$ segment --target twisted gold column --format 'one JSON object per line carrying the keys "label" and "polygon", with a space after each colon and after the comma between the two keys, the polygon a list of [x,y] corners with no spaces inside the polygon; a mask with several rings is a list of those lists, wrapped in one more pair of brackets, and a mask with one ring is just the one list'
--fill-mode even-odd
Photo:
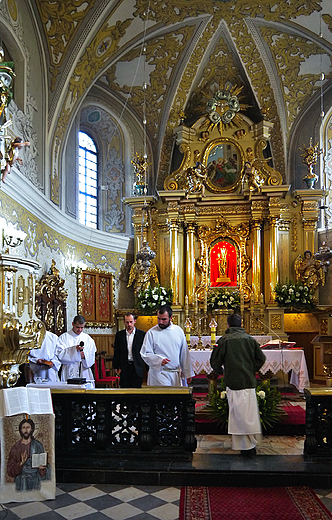
{"label": "twisted gold column", "polygon": [[194,227],[193,223],[188,223],[186,230],[186,293],[188,296],[188,303],[193,305],[194,301],[194,296],[196,283],[195,274],[195,260],[194,237]]}
{"label": "twisted gold column", "polygon": [[178,231],[179,229],[177,221],[171,221],[169,225],[170,233],[170,244],[171,266],[171,286],[173,293],[173,304],[178,305],[179,301],[179,259],[178,236]]}
{"label": "twisted gold column", "polygon": [[261,265],[262,261],[261,256],[261,220],[255,219],[253,222],[253,239],[252,262],[252,271],[253,275],[252,282],[252,287],[255,300],[256,304],[260,301],[261,287]]}
{"label": "twisted gold column", "polygon": [[269,217],[270,231],[270,250],[269,267],[270,303],[271,304],[275,303],[275,292],[274,290],[275,286],[278,282],[279,277],[278,276],[278,257],[277,253],[278,241],[278,223],[277,225],[278,217]]}

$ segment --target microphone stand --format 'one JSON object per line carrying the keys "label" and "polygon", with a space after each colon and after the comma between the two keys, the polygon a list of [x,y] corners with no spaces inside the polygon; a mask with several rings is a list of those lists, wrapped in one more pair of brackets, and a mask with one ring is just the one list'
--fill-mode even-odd
{"label": "microphone stand", "polygon": [[282,341],[282,340],[278,334],[272,329],[262,321],[258,318],[256,316],[256,320],[262,324],[262,325],[268,329],[268,331],[275,335],[279,341],[278,349],[283,349],[282,345],[281,347]]}

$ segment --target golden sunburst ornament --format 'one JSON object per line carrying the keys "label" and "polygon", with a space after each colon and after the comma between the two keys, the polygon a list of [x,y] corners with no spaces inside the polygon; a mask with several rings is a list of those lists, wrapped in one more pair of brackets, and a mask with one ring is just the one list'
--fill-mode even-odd
{"label": "golden sunburst ornament", "polygon": [[237,85],[233,86],[231,82],[226,82],[224,88],[220,88],[215,92],[213,96],[207,94],[203,92],[203,94],[208,100],[206,104],[206,110],[207,114],[205,119],[201,126],[205,126],[208,131],[213,130],[216,126],[221,136],[222,131],[227,125],[231,125],[233,124],[237,126],[241,124],[242,120],[238,115],[238,112],[248,107],[249,105],[240,103],[238,96],[243,87],[237,87]]}

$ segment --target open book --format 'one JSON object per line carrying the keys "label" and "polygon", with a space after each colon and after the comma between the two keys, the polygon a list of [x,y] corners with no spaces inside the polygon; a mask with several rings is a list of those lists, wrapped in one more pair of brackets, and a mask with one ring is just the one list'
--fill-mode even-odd
{"label": "open book", "polygon": [[261,345],[261,348],[266,349],[276,349],[280,348],[281,349],[293,348],[296,344],[296,342],[282,341],[284,340],[275,339],[271,339],[269,342],[263,345]]}
{"label": "open book", "polygon": [[30,415],[35,414],[53,414],[53,408],[50,389],[48,388],[15,387],[13,388],[0,390],[0,416],[10,416],[22,413]]}

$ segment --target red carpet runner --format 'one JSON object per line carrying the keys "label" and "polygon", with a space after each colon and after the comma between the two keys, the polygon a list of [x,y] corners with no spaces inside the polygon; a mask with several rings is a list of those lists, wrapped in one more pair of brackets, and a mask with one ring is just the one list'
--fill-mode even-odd
{"label": "red carpet runner", "polygon": [[186,487],[181,489],[179,520],[309,520],[331,520],[332,516],[311,489],[307,487],[254,488],[196,487]]}

